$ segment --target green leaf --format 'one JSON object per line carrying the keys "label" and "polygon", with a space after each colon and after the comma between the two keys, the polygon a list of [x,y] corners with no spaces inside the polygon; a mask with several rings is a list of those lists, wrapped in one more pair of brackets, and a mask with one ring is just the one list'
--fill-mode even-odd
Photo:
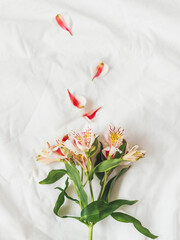
{"label": "green leaf", "polygon": [[73,181],[75,188],[77,192],[77,194],[80,200],[80,206],[81,204],[82,208],[85,208],[88,204],[88,197],[85,191],[84,190],[80,177],[80,174],[78,170],[74,165],[70,165],[69,163],[65,163],[66,168],[67,172],[67,173],[72,181]]}
{"label": "green leaf", "polygon": [[[101,142],[100,141],[101,148],[100,146],[100,151],[97,155],[96,157],[96,161],[94,167],[95,167],[100,163],[103,161],[107,160],[106,159],[102,152],[103,146]],[[96,175],[101,181],[104,177],[104,173],[99,172],[95,172]]]}
{"label": "green leaf", "polygon": [[107,160],[102,162],[96,166],[95,171],[96,172],[103,172],[108,171],[113,168],[117,167],[122,161],[125,161],[122,159],[109,159],[111,160]]}
{"label": "green leaf", "polygon": [[116,213],[112,213],[111,216],[116,220],[120,222],[128,223],[132,223],[137,230],[144,235],[152,239],[154,239],[158,237],[158,236],[153,235],[147,228],[143,227],[140,221],[133,217],[127,214],[125,214],[121,212],[114,212]]}
{"label": "green leaf", "polygon": [[68,178],[67,179],[65,183],[65,185],[66,185],[64,189],[59,189],[62,191],[59,195],[57,201],[56,200],[55,206],[53,210],[55,214],[59,217],[64,218],[72,218],[77,220],[87,225],[88,224],[84,221],[80,219],[82,218],[78,217],[72,216],[61,216],[60,213],[60,209],[64,203],[65,197],[64,199],[66,189],[67,189],[69,185]]}
{"label": "green leaf", "polygon": [[121,200],[116,200],[109,203],[105,202],[101,200],[92,202],[85,208],[81,211],[81,220],[85,220],[89,222],[98,223],[96,222],[100,221],[110,215],[117,209],[121,206],[124,205],[131,205],[137,202],[138,201],[131,201],[125,200],[119,199]]}
{"label": "green leaf", "polygon": [[64,193],[68,187],[69,185],[68,178],[67,178],[65,183],[65,187],[61,193],[60,194],[57,200],[55,205],[54,210],[53,210],[56,215],[59,216],[58,213],[61,206],[63,205],[64,201]]}
{"label": "green leaf", "polygon": [[119,147],[120,148],[118,149],[122,151],[122,155],[124,155],[126,150],[127,144],[126,140],[124,138],[123,140],[123,144]]}
{"label": "green leaf", "polygon": [[71,197],[65,192],[67,191],[65,191],[61,188],[60,187],[56,187],[55,189],[59,189],[62,193],[63,190],[64,192],[65,197],[77,203],[78,205],[79,203],[79,201],[78,200]]}
{"label": "green leaf", "polygon": [[126,149],[127,143],[125,139],[123,139],[123,143],[122,144],[119,148],[119,151],[120,149],[121,153],[120,152],[116,152],[116,153],[113,158],[116,159],[114,158],[119,158],[123,156],[124,156]]}
{"label": "green leaf", "polygon": [[117,175],[110,179],[106,185],[103,195],[101,199],[102,200],[106,201],[107,202],[109,201],[109,197],[112,189],[115,183],[119,177],[129,170],[130,167],[126,168],[123,168]]}
{"label": "green leaf", "polygon": [[64,176],[67,172],[66,170],[62,169],[56,169],[58,170],[54,170],[50,171],[47,177],[48,178],[46,178],[43,180],[38,183],[40,184],[51,184],[57,181]]}
{"label": "green leaf", "polygon": [[98,137],[96,137],[91,147],[91,148],[88,153],[89,157],[91,157],[96,153],[98,146]]}

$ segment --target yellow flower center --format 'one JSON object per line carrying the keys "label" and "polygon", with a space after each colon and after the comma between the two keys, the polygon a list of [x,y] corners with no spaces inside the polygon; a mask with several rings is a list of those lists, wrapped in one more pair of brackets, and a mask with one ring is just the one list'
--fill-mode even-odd
{"label": "yellow flower center", "polygon": [[112,132],[110,135],[112,144],[113,146],[116,142],[117,144],[117,140],[118,142],[122,137],[122,135],[120,133],[116,132]]}

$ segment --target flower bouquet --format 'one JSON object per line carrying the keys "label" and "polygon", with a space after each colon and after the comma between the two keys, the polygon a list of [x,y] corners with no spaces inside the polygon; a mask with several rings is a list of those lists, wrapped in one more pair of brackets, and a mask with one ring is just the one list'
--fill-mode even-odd
{"label": "flower bouquet", "polygon": [[[61,169],[51,170],[46,178],[39,183],[42,184],[53,184],[64,176],[68,176],[65,182],[65,187],[56,187],[60,192],[54,207],[54,212],[58,217],[65,218],[73,218],[86,225],[89,229],[89,240],[93,240],[93,226],[102,220],[109,216],[120,222],[128,223],[132,223],[139,232],[148,237],[154,239],[158,236],[153,235],[147,228],[143,227],[140,221],[133,217],[123,212],[116,212],[122,205],[132,205],[138,202],[122,199],[118,199],[113,201],[109,201],[112,189],[115,183],[122,175],[128,171],[133,163],[145,156],[145,151],[141,150],[138,150],[138,144],[130,147],[124,138],[124,129],[121,127],[116,129],[114,126],[110,125],[106,135],[106,147],[99,141],[99,137],[94,134],[89,126],[84,132],[79,133],[72,131],[61,138],[56,139],[55,144],[51,144],[47,143],[47,148],[41,151],[37,157],[37,161],[42,161],[47,163],[56,162],[60,162],[64,163],[65,168]],[[80,208],[80,212],[79,216],[65,216],[61,214],[61,208],[65,202],[65,198],[76,203]],[[99,180],[99,195],[95,200],[93,189],[92,182],[95,175]],[[69,195],[67,192],[69,185],[69,179],[72,181],[77,197],[76,199]],[[85,187],[88,183],[89,187],[88,192],[85,192]],[[89,193],[91,200],[89,203],[88,199],[88,193]]]}

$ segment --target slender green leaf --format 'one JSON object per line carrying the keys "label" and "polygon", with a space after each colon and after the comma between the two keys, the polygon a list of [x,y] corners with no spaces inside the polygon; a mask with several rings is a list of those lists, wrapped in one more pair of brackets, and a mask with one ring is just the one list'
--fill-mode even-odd
{"label": "slender green leaf", "polygon": [[144,235],[152,239],[154,239],[158,237],[158,236],[153,235],[147,228],[143,227],[140,221],[133,217],[127,214],[120,212],[114,212],[116,213],[112,213],[111,216],[116,220],[120,222],[128,223],[132,223],[137,230]]}
{"label": "slender green leaf", "polygon": [[64,198],[64,191],[66,191],[66,189],[67,189],[69,185],[68,179],[67,177],[65,184],[65,188],[63,190],[60,194],[57,200],[55,205],[54,210],[53,210],[56,215],[59,216],[58,213],[60,209],[60,208],[63,204],[65,199]]}
{"label": "slender green leaf", "polygon": [[96,166],[95,171],[96,172],[103,172],[108,171],[113,168],[117,167],[122,161],[125,161],[122,159],[109,159],[111,160],[107,160],[102,162]]}
{"label": "slender green leaf", "polygon": [[66,170],[62,169],[58,169],[50,171],[47,177],[48,178],[46,178],[38,183],[42,184],[51,184],[57,181],[64,176],[67,172]]}
{"label": "slender green leaf", "polygon": [[59,188],[61,187],[57,187],[54,189],[59,189],[60,191],[64,191],[64,194],[66,198],[67,198],[77,203],[78,205],[79,203],[79,201],[78,200],[73,198],[68,195],[66,191],[63,190],[65,189]]}
{"label": "slender green leaf", "polygon": [[126,172],[127,172],[127,171],[130,167],[126,168],[123,168],[117,175],[110,179],[106,185],[103,195],[101,199],[102,200],[106,201],[107,203],[109,200],[110,194],[113,187],[118,178]]}
{"label": "slender green leaf", "polygon": [[125,154],[127,143],[125,139],[123,139],[123,143],[122,144],[119,148],[119,151],[120,149],[121,153],[120,152],[116,152],[116,154],[114,156],[114,160],[116,158],[120,158],[121,157]]}
{"label": "slender green leaf", "polygon": [[81,211],[81,220],[85,220],[89,222],[98,223],[96,222],[100,221],[110,215],[117,209],[121,206],[124,205],[131,205],[136,203],[138,201],[131,201],[120,199],[121,200],[116,200],[109,203],[105,202],[101,200],[92,202],[85,208]]}
{"label": "slender green leaf", "polygon": [[84,190],[80,177],[80,174],[78,170],[74,165],[70,165],[69,163],[65,163],[66,168],[67,172],[67,173],[72,181],[73,181],[74,184],[77,192],[77,194],[80,200],[80,205],[82,205],[82,208],[86,207],[88,204],[88,197],[85,191]]}
{"label": "slender green leaf", "polygon": [[68,177],[65,183],[65,185],[66,185],[64,189],[59,189],[63,191],[59,194],[57,201],[56,200],[55,206],[53,210],[55,214],[59,217],[64,218],[72,218],[77,220],[87,225],[86,221],[81,220],[81,218],[80,217],[70,216],[64,216],[60,215],[60,209],[64,203],[65,197],[64,199],[66,189],[67,189],[69,184],[68,179]]}

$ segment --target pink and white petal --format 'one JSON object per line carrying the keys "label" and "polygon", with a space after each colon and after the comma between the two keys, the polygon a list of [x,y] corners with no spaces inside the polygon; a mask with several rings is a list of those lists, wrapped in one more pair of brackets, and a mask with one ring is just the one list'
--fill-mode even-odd
{"label": "pink and white petal", "polygon": [[110,147],[109,146],[105,148],[102,150],[103,155],[107,158],[108,158],[110,150]]}
{"label": "pink and white petal", "polygon": [[81,95],[75,95],[75,96],[78,100],[80,103],[81,108],[84,108],[86,104],[87,101],[85,97]]}
{"label": "pink and white petal", "polygon": [[40,161],[46,164],[49,164],[55,162],[59,162],[60,160],[60,158],[53,158],[41,157],[37,157],[37,161]]}
{"label": "pink and white petal", "polygon": [[112,146],[111,145],[110,154],[111,156],[115,154],[117,152],[121,152],[119,149]]}
{"label": "pink and white petal", "polygon": [[71,140],[67,140],[64,144],[64,146],[70,150],[71,151],[75,153],[76,155],[80,153],[82,149],[82,147],[79,143],[78,145],[76,141],[77,147],[73,144]]}
{"label": "pink and white petal", "polygon": [[97,77],[102,77],[106,75],[107,74],[109,70],[109,66],[105,63],[103,61],[99,60],[97,62],[97,60],[93,62],[90,66],[90,71],[91,79],[93,79],[96,74],[97,70],[97,67],[101,62],[104,63],[103,69],[99,76]]}
{"label": "pink and white petal", "polygon": [[67,89],[71,103],[76,107],[82,109],[80,108],[84,108],[86,103],[86,99],[82,96],[77,97],[70,92],[69,89]]}
{"label": "pink and white petal", "polygon": [[97,115],[95,114],[103,107],[100,107],[94,110],[89,111],[89,112],[82,115],[82,117],[86,118],[90,120],[95,119],[93,118]]}
{"label": "pink and white petal", "polygon": [[132,155],[136,152],[139,147],[138,145],[134,145],[129,151],[129,152],[127,153]]}
{"label": "pink and white petal", "polygon": [[[63,29],[69,32],[71,36],[72,34],[72,33],[69,26],[67,25],[69,25],[66,21],[68,21],[68,19],[65,15],[65,13],[63,17],[63,14],[57,14],[56,16],[56,20],[59,26]],[[66,20],[65,19],[66,17]]]}

